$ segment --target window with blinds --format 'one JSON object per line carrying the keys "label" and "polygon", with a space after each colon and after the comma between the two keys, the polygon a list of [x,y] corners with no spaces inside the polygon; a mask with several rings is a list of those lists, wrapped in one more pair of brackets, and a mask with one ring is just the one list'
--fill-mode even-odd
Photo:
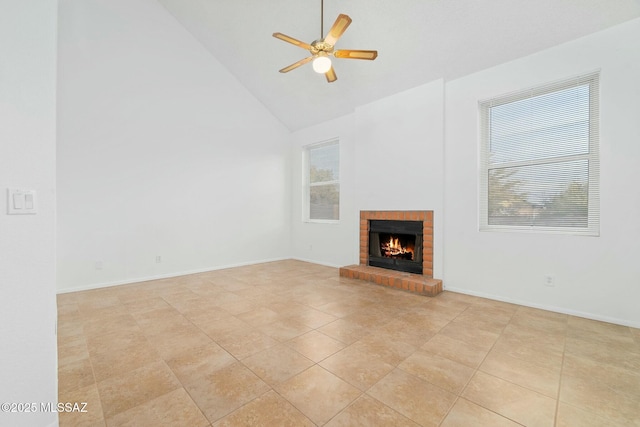
{"label": "window with blinds", "polygon": [[480,230],[517,231],[524,230],[592,235],[599,235],[599,191],[598,120],[599,75],[595,73],[494,99],[480,102],[481,130],[480,224]]}
{"label": "window with blinds", "polygon": [[339,144],[337,139],[305,147],[304,151],[305,175],[305,220],[310,221],[339,221],[340,190],[339,179]]}

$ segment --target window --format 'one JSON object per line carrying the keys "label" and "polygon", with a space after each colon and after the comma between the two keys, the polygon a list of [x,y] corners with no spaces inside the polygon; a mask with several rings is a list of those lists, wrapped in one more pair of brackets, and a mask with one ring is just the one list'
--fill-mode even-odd
{"label": "window", "polygon": [[314,221],[339,221],[339,201],[340,197],[339,180],[339,144],[337,139],[305,147],[304,152],[305,188],[305,220]]}
{"label": "window", "polygon": [[480,102],[481,130],[480,230],[524,230],[591,235],[599,235],[599,191],[598,120],[599,77],[597,73],[490,100]]}

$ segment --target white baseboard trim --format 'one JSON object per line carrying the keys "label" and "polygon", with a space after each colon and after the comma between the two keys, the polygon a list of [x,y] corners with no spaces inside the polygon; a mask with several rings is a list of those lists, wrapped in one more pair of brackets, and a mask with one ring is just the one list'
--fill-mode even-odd
{"label": "white baseboard trim", "polygon": [[291,259],[303,262],[306,262],[329,267],[338,268],[345,266],[343,265],[337,265],[329,263],[322,262],[315,260],[308,259],[297,257],[293,257],[289,259]]}
{"label": "white baseboard trim", "polygon": [[56,293],[61,294],[73,292],[90,290],[136,283],[142,282],[183,276],[214,271],[231,268],[280,261],[291,259],[290,257],[286,257],[282,258],[279,258],[260,260],[224,265],[184,271],[174,272],[160,275],[136,277],[116,281],[95,283],[77,287],[69,288],[63,288],[57,289]]}
{"label": "white baseboard trim", "polygon": [[640,323],[622,319],[605,316],[554,306],[540,304],[536,304],[526,301],[503,297],[486,293],[471,291],[464,289],[452,287],[445,287],[444,291],[447,291],[489,299],[544,310],[594,320],[626,326],[636,328],[640,328]]}

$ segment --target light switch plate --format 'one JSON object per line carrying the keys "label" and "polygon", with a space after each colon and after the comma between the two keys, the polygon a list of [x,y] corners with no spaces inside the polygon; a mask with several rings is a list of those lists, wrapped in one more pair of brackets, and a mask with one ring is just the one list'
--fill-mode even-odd
{"label": "light switch plate", "polygon": [[12,215],[37,214],[37,205],[36,190],[26,190],[7,188],[7,214]]}

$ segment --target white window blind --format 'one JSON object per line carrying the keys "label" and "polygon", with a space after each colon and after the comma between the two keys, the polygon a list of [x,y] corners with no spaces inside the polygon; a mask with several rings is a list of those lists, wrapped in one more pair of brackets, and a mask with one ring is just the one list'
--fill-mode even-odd
{"label": "white window blind", "polygon": [[480,230],[526,230],[593,235],[599,235],[599,158],[598,154],[599,88],[599,75],[595,73],[486,101],[480,102],[481,126]]}
{"label": "white window blind", "polygon": [[339,179],[339,144],[337,139],[326,142],[309,146],[305,148],[306,180],[305,190],[306,208],[306,220],[315,221],[339,221],[340,190]]}

